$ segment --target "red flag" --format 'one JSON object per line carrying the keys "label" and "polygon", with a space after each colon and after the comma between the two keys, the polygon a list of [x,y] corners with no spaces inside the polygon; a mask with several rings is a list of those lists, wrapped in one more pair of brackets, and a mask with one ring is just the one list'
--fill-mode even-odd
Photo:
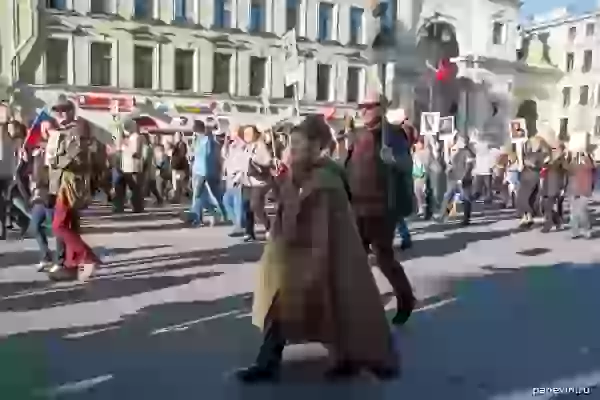
{"label": "red flag", "polygon": [[439,81],[446,81],[450,78],[452,70],[450,61],[446,58],[440,60],[436,72],[436,80]]}

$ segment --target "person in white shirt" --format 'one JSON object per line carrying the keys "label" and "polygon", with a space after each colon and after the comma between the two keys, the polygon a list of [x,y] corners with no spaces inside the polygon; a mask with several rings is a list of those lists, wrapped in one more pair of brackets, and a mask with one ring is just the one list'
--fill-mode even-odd
{"label": "person in white shirt", "polygon": [[137,123],[133,122],[127,127],[125,136],[120,146],[122,179],[118,181],[115,190],[117,207],[115,207],[116,211],[122,212],[126,197],[127,187],[131,192],[131,205],[133,213],[139,213],[144,211],[144,197],[142,191],[143,186],[142,182],[143,178],[143,161],[142,157],[143,147],[143,142],[138,129]]}

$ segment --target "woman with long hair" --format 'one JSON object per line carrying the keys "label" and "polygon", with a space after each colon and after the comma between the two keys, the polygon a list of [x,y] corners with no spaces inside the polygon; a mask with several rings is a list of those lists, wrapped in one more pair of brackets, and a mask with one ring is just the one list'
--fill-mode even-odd
{"label": "woman with long hair", "polygon": [[64,264],[64,268],[53,269],[49,271],[49,277],[53,280],[73,280],[77,278],[82,281],[86,281],[94,272],[100,261],[89,246],[85,243],[76,228],[78,216],[78,210],[85,198],[85,183],[83,178],[70,171],[64,171],[60,187],[57,196],[54,211],[54,215],[52,223],[52,228],[55,235],[64,241],[66,249],[66,255]]}

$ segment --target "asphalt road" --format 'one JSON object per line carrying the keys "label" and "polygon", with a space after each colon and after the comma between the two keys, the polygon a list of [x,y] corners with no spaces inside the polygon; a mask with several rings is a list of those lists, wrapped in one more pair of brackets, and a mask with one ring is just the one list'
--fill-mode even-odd
{"label": "asphalt road", "polygon": [[[326,385],[320,378],[326,354],[319,345],[293,346],[287,349],[284,378],[281,384],[247,388],[239,385],[228,375],[236,368],[251,363],[261,339],[248,317],[255,270],[261,251],[261,244],[242,244],[227,236],[227,227],[189,229],[180,227],[175,209],[154,210],[148,214],[112,216],[103,208],[88,211],[86,238],[107,261],[95,280],[87,284],[52,284],[35,271],[36,253],[32,239],[0,243],[0,400],[51,398],[95,400],[232,399],[290,399],[323,398],[437,400],[446,399],[477,400],[530,399],[534,393],[541,399],[554,399],[534,388],[591,388],[588,399],[600,399],[600,358],[600,251],[598,239],[573,241],[566,232],[519,232],[509,212],[493,211],[475,217],[473,225],[466,228],[417,222],[411,225],[415,234],[415,248],[401,255],[420,300],[420,308],[406,328],[395,332],[402,350],[403,378],[383,385],[364,378],[345,385]],[[384,297],[393,306],[386,281],[374,270]]]}

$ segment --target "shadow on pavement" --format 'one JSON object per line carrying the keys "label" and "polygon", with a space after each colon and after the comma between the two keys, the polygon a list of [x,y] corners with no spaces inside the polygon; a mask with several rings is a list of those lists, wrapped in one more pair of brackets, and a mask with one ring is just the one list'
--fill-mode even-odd
{"label": "shadow on pavement", "polygon": [[421,257],[441,257],[460,252],[466,248],[468,244],[478,242],[498,239],[515,233],[518,229],[507,229],[505,230],[483,231],[461,231],[448,234],[441,238],[426,238],[414,241],[411,249],[402,251],[400,257],[402,261],[420,258]]}
{"label": "shadow on pavement", "polygon": [[[167,270],[210,265],[229,264],[250,263],[258,261],[262,255],[264,244],[255,242],[253,243],[242,243],[233,245],[225,248],[196,250],[174,254],[133,258],[131,259],[117,261],[107,264],[106,268],[124,267],[134,265],[141,265],[150,263],[175,261],[161,267],[149,267],[142,269],[132,270],[131,273],[138,273],[139,271],[158,272],[162,269]],[[179,262],[176,260],[184,260]]]}
{"label": "shadow on pavement", "polygon": [[[344,385],[325,385],[316,373],[290,366],[291,353],[298,353],[296,345],[286,357],[283,382],[278,385],[243,388],[227,375],[234,369],[252,362],[260,342],[260,335],[246,316],[250,306],[248,294],[224,298],[211,302],[175,303],[148,307],[116,324],[73,330],[58,330],[10,336],[0,343],[0,391],[12,399],[26,399],[33,390],[61,387],[50,393],[70,393],[55,398],[94,400],[145,399],[149,400],[205,398],[210,399],[292,399],[321,398],[438,400],[445,399],[484,400],[531,399],[533,387],[573,386],[567,381],[556,381],[600,372],[600,321],[597,317],[598,295],[597,284],[600,280],[600,267],[570,264],[516,269],[497,269],[492,266],[485,267],[486,276],[452,280],[450,299],[416,313],[407,327],[399,331],[404,370],[403,379],[385,384],[362,382]],[[303,356],[317,370],[324,362],[324,353],[314,352]],[[592,399],[600,389],[596,387],[588,398]],[[582,381],[593,386],[593,380]]]}
{"label": "shadow on pavement", "polygon": [[[7,267],[33,265],[37,264],[40,260],[40,255],[38,250],[26,250],[24,251],[12,252],[0,254],[0,267]],[[134,251],[148,251],[162,249],[172,247],[169,245],[147,245],[133,248],[111,248],[104,250],[112,255],[121,255],[130,253]],[[0,290],[0,294],[2,294],[1,288]]]}
{"label": "shadow on pavement", "polygon": [[147,292],[154,291],[176,286],[187,284],[196,279],[207,279],[222,275],[222,272],[213,272],[209,271],[181,276],[145,276],[123,277],[107,279],[95,279],[83,284],[75,284],[71,286],[48,287],[43,290],[22,293],[19,295],[4,297],[0,303],[0,312],[13,311],[28,311],[75,304],[86,302],[92,302],[121,297],[125,297]]}

